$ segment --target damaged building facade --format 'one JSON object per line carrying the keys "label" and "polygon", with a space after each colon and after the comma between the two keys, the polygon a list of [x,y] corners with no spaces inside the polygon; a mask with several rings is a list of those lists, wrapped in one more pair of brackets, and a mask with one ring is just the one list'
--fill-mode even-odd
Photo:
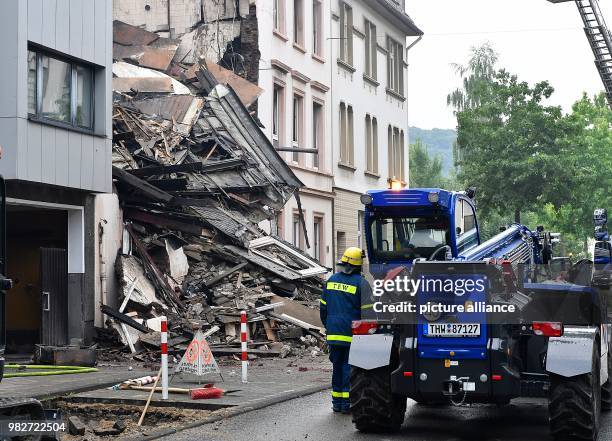
{"label": "damaged building facade", "polygon": [[32,354],[36,345],[91,344],[94,331],[94,318],[97,302],[94,296],[96,266],[95,195],[111,191],[111,152],[112,124],[111,120],[112,0],[84,0],[80,2],[36,0],[5,0],[2,5],[0,28],[3,44],[0,71],[0,143],[3,153],[0,162],[0,172],[7,181],[7,274],[15,283],[6,298],[6,337],[8,354]]}

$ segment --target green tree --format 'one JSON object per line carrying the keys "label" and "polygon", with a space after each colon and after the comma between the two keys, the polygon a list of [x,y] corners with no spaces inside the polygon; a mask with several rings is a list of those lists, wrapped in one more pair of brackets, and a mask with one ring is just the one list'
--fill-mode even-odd
{"label": "green tree", "polygon": [[531,88],[527,82],[520,82],[516,76],[502,70],[495,73],[486,90],[479,91],[479,104],[457,112],[458,128],[458,144],[460,149],[459,166],[459,181],[477,187],[481,211],[486,215],[491,212],[514,213],[515,221],[520,222],[521,211],[535,210],[542,202],[551,202],[558,207],[564,197],[555,185],[561,182],[562,167],[563,161],[559,161],[558,140],[564,137],[561,109],[555,106],[547,106],[542,102],[551,96],[554,90],[547,82],[540,82]]}
{"label": "green tree", "polygon": [[431,157],[426,146],[422,143],[421,139],[417,139],[416,142],[409,146],[409,186],[413,188],[416,187],[426,188],[431,187],[442,187],[444,183],[442,171],[442,159],[438,156]]}
{"label": "green tree", "polygon": [[462,87],[456,89],[447,95],[447,104],[452,107],[458,112],[480,105],[481,98],[486,92],[491,81],[495,74],[495,66],[498,60],[498,55],[490,43],[486,42],[479,46],[471,48],[471,54],[467,64],[463,65],[455,63],[452,66],[461,79]]}

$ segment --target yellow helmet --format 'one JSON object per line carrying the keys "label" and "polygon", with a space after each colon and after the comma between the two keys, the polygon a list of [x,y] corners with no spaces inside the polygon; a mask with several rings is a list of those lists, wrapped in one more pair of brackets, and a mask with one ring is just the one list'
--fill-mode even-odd
{"label": "yellow helmet", "polygon": [[348,264],[354,266],[362,266],[363,262],[364,252],[361,248],[355,247],[348,247],[345,251],[341,259],[341,264]]}

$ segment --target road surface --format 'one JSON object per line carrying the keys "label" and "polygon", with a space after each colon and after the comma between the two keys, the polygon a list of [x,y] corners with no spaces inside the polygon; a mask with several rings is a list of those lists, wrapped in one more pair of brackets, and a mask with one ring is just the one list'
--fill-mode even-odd
{"label": "road surface", "polygon": [[[222,421],[175,434],[163,439],[177,441],[257,441],[261,440],[280,441],[378,441],[393,440],[418,441],[551,441],[547,423],[548,414],[545,401],[521,400],[503,408],[481,406],[454,408],[444,407],[440,408],[421,406],[409,401],[406,420],[400,432],[392,435],[366,435],[355,431],[350,416],[332,413],[329,392],[322,392],[313,395],[279,404]],[[612,440],[612,413],[603,413],[600,441]]]}

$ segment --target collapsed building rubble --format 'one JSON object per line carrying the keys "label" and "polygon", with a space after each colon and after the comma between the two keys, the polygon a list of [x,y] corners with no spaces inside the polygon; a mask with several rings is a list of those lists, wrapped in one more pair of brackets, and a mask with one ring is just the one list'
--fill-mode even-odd
{"label": "collapsed building rubble", "polygon": [[[116,21],[115,42],[113,128],[113,177],[121,203],[125,227],[123,248],[115,264],[120,287],[119,308],[102,305],[109,327],[99,330],[98,337],[108,356],[114,352],[107,349],[117,341],[128,348],[134,359],[144,361],[159,347],[160,316],[168,316],[170,324],[170,352],[183,352],[197,329],[220,330],[210,336],[213,353],[227,355],[239,353],[239,332],[240,310],[248,311],[252,355],[287,355],[296,348],[303,348],[314,356],[321,350],[324,332],[318,317],[317,301],[321,291],[321,278],[328,270],[302,251],[276,237],[265,234],[258,224],[265,220],[274,218],[292,195],[299,202],[299,189],[303,186],[276,151],[248,110],[261,91],[258,87],[202,57],[192,64],[172,62],[177,45],[152,33]],[[128,35],[138,36],[132,44]]]}

